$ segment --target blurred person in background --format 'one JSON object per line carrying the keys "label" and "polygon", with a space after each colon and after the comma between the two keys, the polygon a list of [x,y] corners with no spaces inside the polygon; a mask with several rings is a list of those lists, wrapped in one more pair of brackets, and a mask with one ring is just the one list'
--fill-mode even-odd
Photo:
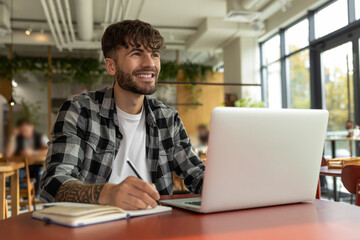
{"label": "blurred person in background", "polygon": [[347,138],[348,137],[352,137],[353,135],[353,128],[354,124],[353,121],[349,120],[347,120],[345,126],[345,127],[348,132]]}
{"label": "blurred person in background", "polygon": [[209,135],[209,131],[206,125],[204,124],[200,124],[197,128],[198,132],[198,136],[199,144],[198,142],[199,147],[202,146],[207,146],[208,144]]}
{"label": "blurred person in background", "polygon": [[[15,129],[10,137],[5,150],[5,157],[15,157],[17,156],[22,157],[43,156],[47,154],[47,146],[48,138],[44,135],[35,131],[33,123],[27,118],[22,118],[17,121]],[[35,188],[36,195],[38,198],[39,190],[39,185],[41,176],[44,168],[40,165],[31,165],[29,167],[30,177],[36,179]],[[26,178],[26,173],[25,168],[19,169],[19,174],[20,182]]]}
{"label": "blurred person in background", "polygon": [[197,126],[198,136],[198,142],[194,147],[194,149],[197,155],[205,162],[206,160],[208,144],[209,136],[209,132],[208,128],[206,124],[201,124]]}

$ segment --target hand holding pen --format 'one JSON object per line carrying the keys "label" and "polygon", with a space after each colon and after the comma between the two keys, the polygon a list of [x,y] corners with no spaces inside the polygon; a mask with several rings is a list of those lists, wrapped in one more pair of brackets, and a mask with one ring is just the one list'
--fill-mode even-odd
{"label": "hand holding pen", "polygon": [[[158,204],[158,200],[160,199],[160,195],[156,190],[153,185],[142,180],[138,177],[130,176],[123,181],[119,184],[111,184],[109,183],[104,185],[99,198],[99,204],[116,206],[127,210],[131,210],[146,209],[150,206],[154,209]],[[134,173],[138,176],[140,176],[135,168],[136,173]]]}
{"label": "hand holding pen", "polygon": [[[132,170],[139,179],[143,180],[144,179],[140,176],[139,172],[135,166],[128,157],[126,160],[126,161]],[[160,204],[158,200],[157,199],[156,201],[159,206]],[[153,185],[155,189],[156,189],[154,185]]]}

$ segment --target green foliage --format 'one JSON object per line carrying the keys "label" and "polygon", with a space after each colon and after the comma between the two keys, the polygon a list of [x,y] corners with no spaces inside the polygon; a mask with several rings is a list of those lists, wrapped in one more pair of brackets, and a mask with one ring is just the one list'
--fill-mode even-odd
{"label": "green foliage", "polygon": [[234,102],[235,107],[253,108],[263,108],[265,106],[264,102],[261,101],[257,102],[253,101],[252,98],[245,98],[238,100]]}
{"label": "green foliage", "polygon": [[177,74],[179,69],[175,62],[176,61],[171,61],[167,62],[161,63],[161,70],[158,78],[160,82],[163,81],[172,81],[176,80]]}
{"label": "green foliage", "polygon": [[[161,69],[159,77],[159,82],[164,81],[175,81],[179,70],[183,70],[183,78],[179,79],[179,81],[184,82],[189,82],[206,81],[208,72],[212,72],[212,68],[213,67],[194,63],[188,61],[177,66],[174,60],[169,62],[161,63]],[[197,88],[196,85],[190,85],[185,87],[188,90],[191,97],[191,103],[197,104],[201,102],[199,102],[199,97],[201,96],[202,90],[201,88]]]}
{"label": "green foliage", "polygon": [[[330,73],[330,68],[325,68],[325,79],[330,79],[331,77],[335,78],[332,80],[326,81],[325,85],[326,99],[326,107],[329,111],[329,115],[328,128],[329,131],[343,131],[345,128],[345,123],[348,119],[352,119],[349,116],[349,111],[348,107],[349,101],[347,94],[347,88],[348,90],[347,82],[347,78],[345,73],[339,68],[335,68],[333,73]],[[352,83],[350,86],[350,91],[352,91]],[[350,113],[352,113],[353,109],[350,109]],[[352,77],[349,78],[352,79]]]}
{"label": "green foliage", "polygon": [[291,107],[299,109],[307,109],[311,108],[310,95],[310,73],[306,63],[309,62],[309,52],[310,51],[306,50],[294,55],[289,58],[290,74],[290,93]]}
{"label": "green foliage", "polygon": [[[100,64],[96,59],[88,58],[69,58],[56,58],[52,59],[52,72],[60,73],[61,77],[59,80],[63,82],[70,83],[76,83],[83,84],[87,86],[91,86],[94,83],[99,80],[100,76],[104,73],[104,69],[103,64]],[[46,78],[49,71],[49,67],[48,65],[47,58],[22,57],[18,57],[11,60],[6,57],[0,57],[0,77],[10,80],[13,75],[19,74],[23,71],[38,72],[43,72]]]}
{"label": "green foliage", "polygon": [[180,69],[184,71],[184,78],[180,81],[189,82],[196,82],[198,78],[201,81],[206,81],[206,76],[208,72],[212,71],[212,67],[189,62],[188,60],[187,62],[180,64],[179,69]]}
{"label": "green foliage", "polygon": [[19,114],[15,122],[19,119],[22,118],[26,118],[30,119],[32,123],[36,126],[38,126],[39,125],[40,113],[41,108],[40,103],[42,102],[38,101],[35,103],[31,103],[26,101],[22,98],[21,97],[19,104],[21,106],[22,110]]}
{"label": "green foliage", "polygon": [[212,67],[204,65],[193,63],[189,61],[183,63],[178,66],[176,65],[175,61],[168,61],[170,62],[165,62],[161,64],[161,69],[159,77],[159,81],[172,81],[176,79],[179,70],[183,70],[185,76],[181,79],[178,80],[180,81],[187,82],[206,81],[206,79],[207,73],[212,71]]}

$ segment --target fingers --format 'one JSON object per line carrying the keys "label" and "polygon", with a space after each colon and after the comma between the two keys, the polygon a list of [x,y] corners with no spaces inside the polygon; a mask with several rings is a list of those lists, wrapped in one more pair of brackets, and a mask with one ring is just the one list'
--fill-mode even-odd
{"label": "fingers", "polygon": [[117,186],[115,192],[117,192],[114,197],[113,200],[116,205],[124,209],[145,209],[150,205],[153,209],[158,205],[156,201],[160,198],[159,194],[156,190],[155,185],[147,183],[138,178],[134,177],[128,177],[121,183]]}
{"label": "fingers", "polygon": [[155,200],[159,200],[160,198],[160,196],[156,189],[152,184],[147,183],[138,178],[134,177],[129,177],[125,180],[129,179],[129,183],[135,187],[136,188],[148,194],[151,198]]}
{"label": "fingers", "polygon": [[148,204],[146,203],[142,200],[138,198],[131,195],[129,195],[122,201],[129,206],[127,207],[129,208],[125,208],[129,210],[146,209],[148,208]]}
{"label": "fingers", "polygon": [[140,190],[136,188],[135,188],[130,192],[130,196],[131,195],[141,200],[148,206],[150,205],[153,208],[155,208],[157,205],[156,201],[152,198],[147,193]]}

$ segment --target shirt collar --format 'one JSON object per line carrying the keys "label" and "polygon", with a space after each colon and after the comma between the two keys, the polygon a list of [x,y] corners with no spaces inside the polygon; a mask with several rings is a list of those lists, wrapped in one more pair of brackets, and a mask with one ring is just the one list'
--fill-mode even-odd
{"label": "shirt collar", "polygon": [[101,105],[100,114],[103,117],[108,118],[110,119],[114,117],[115,108],[114,97],[114,83],[112,86],[105,89],[105,91],[102,103]]}
{"label": "shirt collar", "polygon": [[[116,116],[116,108],[114,98],[114,83],[112,86],[105,89],[104,97],[102,103],[100,111],[100,115],[103,117],[117,121]],[[149,100],[150,96],[145,96],[144,99],[144,105],[146,121],[149,125],[154,126],[156,125],[156,121],[154,113],[153,113],[151,101]]]}

